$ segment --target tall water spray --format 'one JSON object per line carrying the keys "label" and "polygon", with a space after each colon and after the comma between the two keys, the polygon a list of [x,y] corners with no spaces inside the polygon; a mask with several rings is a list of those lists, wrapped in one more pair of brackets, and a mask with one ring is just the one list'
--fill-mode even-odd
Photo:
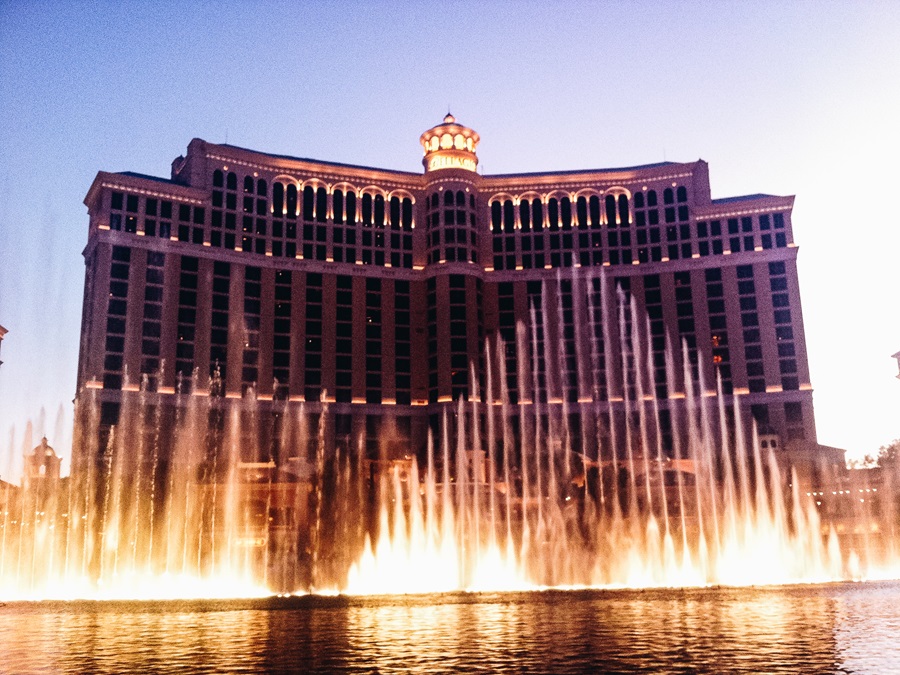
{"label": "tall water spray", "polygon": [[274,402],[264,415],[252,393],[242,399],[176,393],[178,404],[165,411],[146,390],[125,393],[117,425],[105,429],[99,399],[81,396],[71,477],[53,494],[5,488],[0,519],[0,597],[229,597],[277,592],[393,593],[587,586],[671,586],[832,580],[870,574],[897,561],[892,512],[856,512],[856,522],[886,521],[875,536],[839,537],[839,518],[821,519],[812,494],[770,448],[763,449],[738,397],[701,387],[708,373],[686,344],[670,339],[661,368],[650,347],[650,327],[634,299],[605,280],[574,276],[545,282],[529,316],[506,341],[494,336],[484,344],[484,382],[471,367],[469,396],[441,409],[424,447],[397,450],[395,442],[373,452],[362,436],[334,445],[327,440],[336,415],[326,402]]}

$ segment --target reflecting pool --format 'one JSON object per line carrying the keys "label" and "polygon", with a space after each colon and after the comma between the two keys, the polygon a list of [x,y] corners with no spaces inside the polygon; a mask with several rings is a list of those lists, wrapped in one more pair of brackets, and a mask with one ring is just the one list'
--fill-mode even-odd
{"label": "reflecting pool", "polygon": [[179,673],[268,672],[470,672],[839,673],[900,673],[900,582],[859,583],[743,588],[553,591],[517,593],[462,593],[363,598],[309,596],[233,601],[118,602],[11,602],[0,607],[0,652],[6,672]]}

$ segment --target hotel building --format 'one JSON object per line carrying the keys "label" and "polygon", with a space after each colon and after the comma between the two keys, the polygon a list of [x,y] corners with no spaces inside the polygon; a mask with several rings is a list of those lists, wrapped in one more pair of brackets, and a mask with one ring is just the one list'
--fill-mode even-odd
{"label": "hotel building", "polygon": [[[269,436],[251,447],[277,446],[283,419],[298,411],[313,420],[325,406],[330,416],[323,433],[329,446],[365,447],[369,455],[423,450],[429,430],[459,410],[459,400],[500,403],[510,416],[565,417],[575,450],[591,457],[640,406],[659,412],[662,445],[668,452],[681,426],[675,417],[691,396],[732,406],[735,400],[778,445],[815,444],[815,428],[791,221],[793,197],[760,194],[712,199],[707,162],[664,162],[633,167],[496,175],[478,173],[478,134],[449,116],[421,136],[424,172],[412,173],[278,155],[193,139],[166,179],[133,173],[98,173],[86,196],[89,223],[77,397],[98,400],[102,425],[115,425],[129,396],[139,396],[171,415],[203,396],[215,407],[241,404],[259,419],[274,420],[251,432]],[[598,435],[588,430],[587,418],[604,420]]]}

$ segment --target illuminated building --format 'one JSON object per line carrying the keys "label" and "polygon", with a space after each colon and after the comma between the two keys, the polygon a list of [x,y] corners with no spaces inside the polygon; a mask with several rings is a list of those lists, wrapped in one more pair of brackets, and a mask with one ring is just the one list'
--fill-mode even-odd
{"label": "illuminated building", "polygon": [[[325,404],[335,417],[325,431],[328,443],[350,446],[364,438],[369,454],[424,447],[426,430],[457,410],[458,400],[499,400],[500,365],[504,366],[512,415],[536,403],[574,415],[625,416],[637,397],[658,409],[664,447],[671,449],[674,412],[692,391],[683,381],[682,343],[698,397],[732,404],[735,394],[775,444],[816,441],[791,219],[793,197],[758,194],[713,200],[706,161],[665,162],[625,168],[499,175],[477,173],[479,135],[450,116],[422,135],[424,173],[370,168],[270,154],[194,139],[173,164],[170,178],[100,171],[86,196],[89,224],[78,395],[99,398],[104,424],[115,424],[125,397],[141,389],[145,400],[175,411],[197,396],[225,404],[250,396],[261,418],[280,418],[298,409],[314,417]],[[635,383],[616,384],[631,344],[584,309],[574,286],[607,300],[640,336],[654,375],[638,392]],[[511,347],[494,367],[491,393],[487,393],[488,366],[497,336],[514,345],[518,322],[528,323],[534,306],[560,323],[531,343],[533,351],[560,356],[557,376],[546,358],[524,374]],[[590,386],[569,376],[584,362],[584,345],[605,341]],[[280,421],[258,432],[278,435]]]}

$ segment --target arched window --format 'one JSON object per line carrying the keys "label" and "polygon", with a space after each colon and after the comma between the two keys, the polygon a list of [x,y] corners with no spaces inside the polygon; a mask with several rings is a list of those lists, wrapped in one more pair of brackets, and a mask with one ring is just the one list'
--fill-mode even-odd
{"label": "arched window", "polygon": [[252,194],[254,191],[254,179],[250,176],[246,176],[244,180],[244,192]]}
{"label": "arched window", "polygon": [[651,190],[647,192],[647,207],[656,207],[658,203],[657,200],[657,194],[655,190]]}
{"label": "arched window", "polygon": [[413,206],[411,198],[404,198],[402,204],[402,225],[403,229],[412,229],[413,215]]}
{"label": "arched window", "polygon": [[215,170],[213,176],[213,187],[224,187],[224,173],[220,170]]}
{"label": "arched window", "polygon": [[615,197],[611,195],[607,195],[605,199],[606,219],[608,227],[616,227],[616,202]]}
{"label": "arched window", "polygon": [[399,229],[401,225],[400,221],[401,219],[400,212],[401,214],[400,200],[396,195],[390,198],[390,227],[393,229]]}
{"label": "arched window", "polygon": [[362,221],[365,226],[372,226],[372,195],[367,193],[362,196]]}
{"label": "arched window", "polygon": [[530,231],[531,227],[531,206],[529,200],[525,199],[520,202],[520,217],[521,227],[523,231]]}
{"label": "arched window", "polygon": [[588,228],[588,217],[587,200],[584,196],[580,196],[577,201],[576,206],[577,223],[579,228]]}
{"label": "arched window", "polygon": [[319,187],[316,192],[316,220],[319,222],[326,222],[327,218],[327,190],[323,187]]}
{"label": "arched window", "polygon": [[342,190],[336,189],[333,193],[332,201],[333,205],[333,221],[337,224],[344,224],[344,195]]}
{"label": "arched window", "polygon": [[500,232],[502,227],[502,207],[500,201],[494,201],[491,206],[492,222],[492,232]]}
{"label": "arched window", "polygon": [[276,181],[273,185],[272,203],[273,213],[276,217],[280,217],[285,213],[284,200],[284,185]]}
{"label": "arched window", "polygon": [[438,208],[439,204],[439,194],[437,193],[433,193],[431,197],[431,208],[434,209]]}
{"label": "arched window", "polygon": [[383,195],[376,195],[374,201],[374,223],[376,227],[383,228],[385,223],[385,201]]}
{"label": "arched window", "polygon": [[571,229],[572,223],[572,215],[571,202],[568,197],[564,197],[560,200],[562,225],[563,229]]}
{"label": "arched window", "polygon": [[257,195],[264,197],[267,195],[267,182],[263,179],[259,179],[257,182]]}
{"label": "arched window", "polygon": [[463,191],[457,191],[456,196],[456,204],[458,208],[465,208],[465,195]]}
{"label": "arched window", "polygon": [[510,232],[514,230],[514,224],[515,220],[514,207],[512,200],[506,200],[503,207],[504,223],[503,223],[505,231]]}
{"label": "arched window", "polygon": [[356,220],[356,194],[353,192],[348,192],[346,196],[346,222],[351,225],[355,224]]}
{"label": "arched window", "polygon": [[624,193],[618,196],[619,216],[619,221],[622,226],[626,226],[630,224],[628,198]]}
{"label": "arched window", "polygon": [[635,208],[644,208],[644,196],[642,192],[639,192],[634,195],[634,204]]}
{"label": "arched window", "polygon": [[297,202],[298,194],[297,187],[293,184],[288,184],[286,192],[286,215],[290,218],[296,218],[298,214],[297,211]]}
{"label": "arched window", "polygon": [[532,224],[535,231],[539,231],[543,229],[544,222],[543,205],[540,199],[535,199],[532,203]]}
{"label": "arched window", "polygon": [[601,226],[600,208],[600,199],[596,194],[590,197],[589,203],[590,213],[591,227],[598,228]]}
{"label": "arched window", "polygon": [[551,198],[548,203],[548,213],[549,229],[553,230],[557,230],[559,226],[559,206],[556,198]]}
{"label": "arched window", "polygon": [[237,178],[235,172],[230,172],[227,176],[227,189],[234,191],[238,190],[237,189]]}
{"label": "arched window", "polygon": [[303,218],[308,221],[312,221],[314,218],[314,196],[315,198],[314,189],[310,186],[306,186],[303,191]]}
{"label": "arched window", "polygon": [[685,186],[679,186],[677,189],[677,202],[687,202],[687,190]]}
{"label": "arched window", "polygon": [[672,188],[666,188],[664,192],[664,204],[668,205],[674,203],[674,194]]}

